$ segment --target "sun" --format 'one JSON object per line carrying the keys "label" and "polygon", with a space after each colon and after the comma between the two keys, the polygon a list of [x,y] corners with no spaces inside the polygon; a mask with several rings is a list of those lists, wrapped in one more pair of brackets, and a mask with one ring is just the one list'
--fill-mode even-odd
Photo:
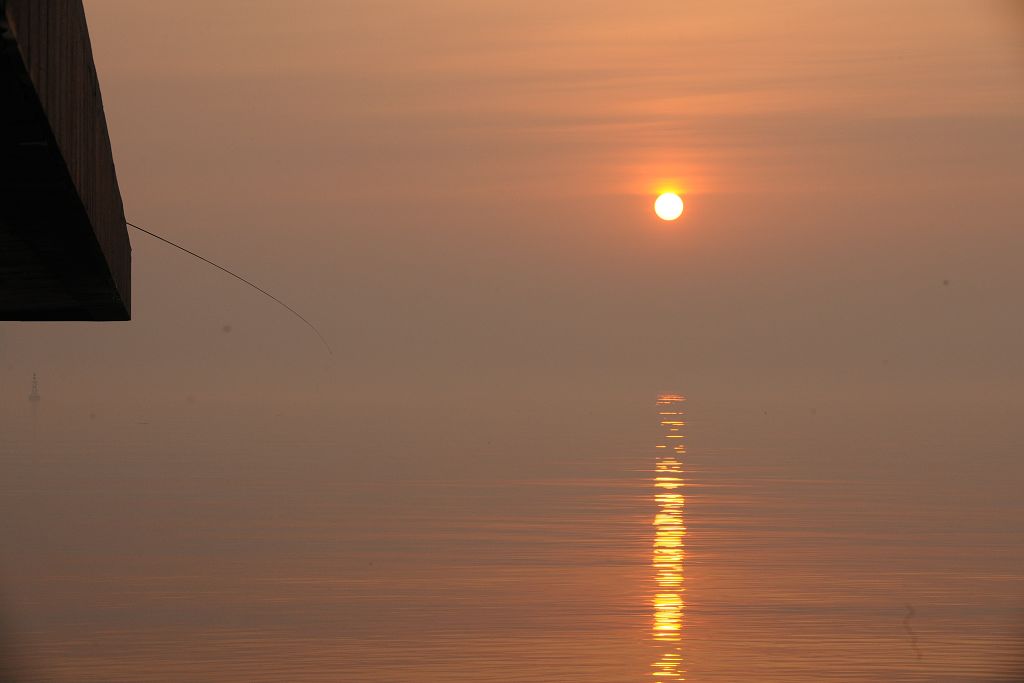
{"label": "sun", "polygon": [[683,212],[684,208],[683,200],[675,193],[668,192],[658,196],[654,204],[654,210],[658,217],[666,221],[672,221],[678,219]]}

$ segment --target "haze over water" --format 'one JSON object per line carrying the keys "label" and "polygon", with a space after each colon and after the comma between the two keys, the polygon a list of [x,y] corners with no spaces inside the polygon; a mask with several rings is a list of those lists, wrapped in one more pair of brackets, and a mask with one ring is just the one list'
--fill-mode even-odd
{"label": "haze over water", "polygon": [[[243,430],[253,411],[170,409],[143,425],[49,413],[43,419],[47,436],[31,441],[25,424],[5,428],[4,543],[6,599],[27,661],[53,681],[593,681],[681,680],[848,681],[1002,681],[1020,651],[1022,503],[1006,473],[1020,468],[1003,437],[1021,433],[1013,415],[935,401],[927,411],[836,402],[825,405],[716,405],[674,395],[513,399],[497,394],[483,403],[433,403],[428,396],[399,395],[381,405],[347,407],[329,430],[309,431],[324,415],[272,414]],[[849,459],[843,471],[824,477],[821,453]],[[978,468],[964,454],[976,453],[1003,468]]]}
{"label": "haze over water", "polygon": [[[253,279],[315,322],[336,351],[331,357],[301,323],[214,269],[133,234],[135,319],[127,325],[13,324],[0,325],[0,655],[16,654],[27,680],[70,682],[634,683],[638,681],[1019,681],[1024,625],[1024,513],[1022,509],[1024,224],[1024,33],[1016,4],[978,1],[681,3],[671,0],[524,3],[501,0],[241,0],[157,2],[85,0],[127,217]],[[668,183],[684,195],[687,211],[673,224],[655,218],[651,202]],[[35,372],[41,401],[27,401]]]}

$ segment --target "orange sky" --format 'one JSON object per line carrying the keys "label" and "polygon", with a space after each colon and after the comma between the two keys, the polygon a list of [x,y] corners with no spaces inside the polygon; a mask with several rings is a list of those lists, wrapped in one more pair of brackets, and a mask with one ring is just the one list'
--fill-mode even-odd
{"label": "orange sky", "polygon": [[[271,680],[304,668],[310,680],[406,680],[413,665],[430,680],[507,681],[511,661],[524,681],[634,680],[657,662],[681,676],[684,649],[650,652],[657,503],[665,503],[661,543],[671,547],[661,613],[686,626],[685,664],[695,680],[768,680],[853,680],[842,667],[861,667],[862,680],[895,680],[893,672],[980,671],[1017,645],[1006,632],[1019,574],[1024,202],[1024,14],[1010,2],[971,0],[711,2],[668,0],[84,0],[127,218],[229,267],[293,305],[322,329],[335,355],[288,313],[218,271],[134,233],[133,321],[125,324],[0,324],[0,452],[5,464],[3,579],[19,634],[39,638],[67,681],[91,665],[95,680]],[[663,391],[685,393],[686,446],[657,461],[663,431],[651,409]],[[673,224],[652,215],[654,194],[670,187],[685,194],[687,212]],[[660,464],[687,500],[657,498],[651,477]],[[903,626],[909,603],[919,606],[920,662]],[[37,425],[26,399],[33,371],[41,378]]]}
{"label": "orange sky", "polygon": [[[237,394],[240,388],[290,392],[295,385],[397,386],[414,378],[458,383],[516,378],[573,383],[594,378],[647,388],[667,373],[709,387],[756,376],[773,381],[985,384],[1020,375],[1021,326],[1004,314],[1022,289],[1019,185],[1024,175],[1023,28],[1007,2],[722,3],[685,4],[672,1],[527,3],[456,0],[141,3],[127,0],[86,1],[122,191],[129,218],[224,263],[276,293],[318,323],[339,353],[327,362],[313,337],[278,309],[206,267],[134,234],[136,302],[131,326],[6,326],[0,338],[17,373],[48,364],[74,385],[100,378],[126,392]],[[651,194],[668,183],[687,193],[687,214],[679,224],[663,224],[650,213]]]}

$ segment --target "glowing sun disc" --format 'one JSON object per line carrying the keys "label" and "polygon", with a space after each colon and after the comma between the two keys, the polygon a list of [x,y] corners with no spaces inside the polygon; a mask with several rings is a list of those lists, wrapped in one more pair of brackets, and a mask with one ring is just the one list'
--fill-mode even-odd
{"label": "glowing sun disc", "polygon": [[663,193],[655,199],[654,208],[656,215],[663,220],[668,221],[675,220],[680,217],[684,209],[684,205],[683,201],[677,194],[671,193]]}

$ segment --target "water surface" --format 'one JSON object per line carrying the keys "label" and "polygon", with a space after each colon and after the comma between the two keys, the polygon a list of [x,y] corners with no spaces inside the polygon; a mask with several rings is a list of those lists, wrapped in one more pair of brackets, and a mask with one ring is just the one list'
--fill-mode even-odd
{"label": "water surface", "polygon": [[645,396],[512,399],[440,404],[412,395],[323,414],[206,405],[87,419],[71,407],[47,406],[34,441],[25,421],[11,420],[3,446],[4,584],[8,621],[26,667],[48,681],[525,681],[1006,681],[1019,648],[1024,517],[1016,490],[1020,433],[1012,412],[946,403],[857,404],[718,401],[654,391]]}

